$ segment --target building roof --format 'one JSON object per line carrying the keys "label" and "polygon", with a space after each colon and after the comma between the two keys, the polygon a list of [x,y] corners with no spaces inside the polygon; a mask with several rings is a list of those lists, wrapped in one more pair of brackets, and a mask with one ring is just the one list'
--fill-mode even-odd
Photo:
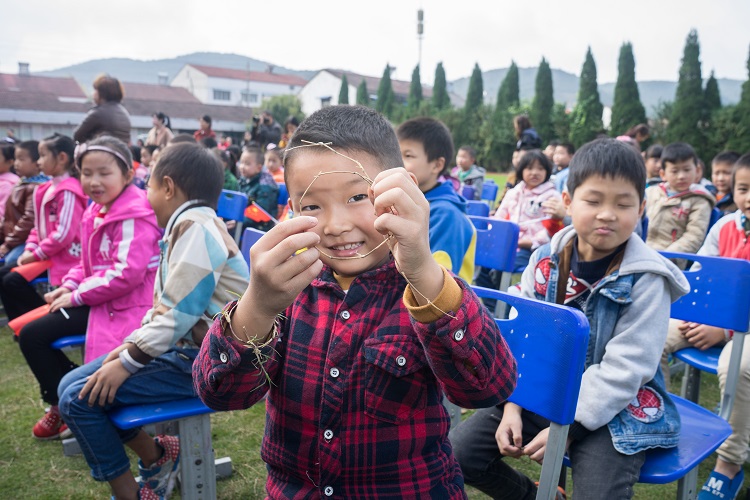
{"label": "building roof", "polygon": [[250,81],[287,85],[304,86],[308,81],[298,76],[290,75],[278,74],[270,72],[260,72],[232,69],[199,65],[191,64],[186,64],[210,77],[231,79],[235,80]]}
{"label": "building roof", "polygon": [[38,94],[49,94],[62,97],[86,99],[86,95],[83,90],[74,78],[70,77],[48,77],[28,75],[6,74],[0,74],[0,91],[18,92]]}
{"label": "building roof", "polygon": [[186,89],[181,87],[173,87],[165,85],[159,85],[138,83],[122,82],[126,99],[186,103],[201,103],[198,99]]}
{"label": "building roof", "polygon": [[[380,84],[381,78],[357,74],[347,71],[332,69],[324,69],[328,72],[340,79],[346,73],[347,81],[351,86],[358,87],[361,83],[363,79],[366,83],[368,93],[372,94],[376,93]],[[411,82],[392,79],[391,81],[394,94],[404,97],[409,95]],[[422,85],[423,98],[430,98],[432,95],[432,88],[428,86]]]}

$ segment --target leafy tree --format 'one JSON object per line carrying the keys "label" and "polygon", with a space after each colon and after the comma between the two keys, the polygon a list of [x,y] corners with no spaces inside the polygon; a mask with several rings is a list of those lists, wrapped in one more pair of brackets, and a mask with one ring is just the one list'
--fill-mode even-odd
{"label": "leafy tree", "polygon": [[364,78],[359,85],[357,89],[357,93],[356,102],[357,105],[370,106],[370,99],[368,91]]}
{"label": "leafy tree", "polygon": [[390,75],[391,71],[391,67],[387,64],[385,69],[378,88],[376,105],[375,108],[377,111],[390,118],[392,116],[394,108],[394,94]]}
{"label": "leafy tree", "polygon": [[682,62],[679,73],[679,79],[672,114],[667,133],[670,142],[683,141],[692,145],[701,158],[705,153],[705,138],[704,121],[706,117],[701,68],[699,57],[700,51],[697,32],[691,29],[686,41]]}
{"label": "leafy tree", "polygon": [[552,127],[553,133],[551,137],[559,139],[563,141],[570,136],[571,130],[571,117],[565,105],[561,103],[555,103],[552,112]]}
{"label": "leafy tree", "polygon": [[496,110],[507,112],[510,107],[518,107],[520,104],[519,71],[516,64],[513,60],[502,82],[498,91],[496,102]]}
{"label": "leafy tree", "polygon": [[633,126],[642,123],[646,123],[646,111],[640,100],[639,91],[635,78],[635,64],[631,44],[628,42],[623,44],[620,50],[617,81],[615,86],[610,129],[612,136],[620,135]]}
{"label": "leafy tree", "polygon": [[727,145],[729,149],[744,152],[750,151],[750,54],[748,55],[747,67],[749,79],[743,83],[741,97],[739,102],[734,109],[734,119],[737,126],[736,132],[731,138]]}
{"label": "leafy tree", "polygon": [[511,161],[516,142],[512,121],[514,115],[512,111],[520,106],[519,73],[517,64],[513,61],[499,88],[495,106],[491,119],[483,123],[480,132],[480,141],[483,145],[482,152],[486,166],[505,166]]}
{"label": "leafy tree", "polygon": [[554,104],[552,75],[550,67],[545,58],[543,57],[537,72],[535,84],[535,95],[532,103],[531,114],[531,120],[533,125],[545,143],[553,139],[554,132],[553,128],[552,115]]}
{"label": "leafy tree", "polygon": [[[577,102],[570,118],[570,141],[577,147],[594,139],[603,129],[602,115],[603,109],[598,90],[596,65],[589,46],[581,72]],[[566,137],[561,135],[557,137]]]}
{"label": "leafy tree", "polygon": [[418,64],[413,70],[409,94],[408,101],[408,107],[411,116],[416,116],[423,98],[420,71],[420,67]]}
{"label": "leafy tree", "polygon": [[345,72],[342,76],[341,85],[338,100],[338,104],[349,104],[349,86],[347,78]]}
{"label": "leafy tree", "polygon": [[475,64],[469,83],[464,109],[467,116],[475,114],[481,107],[483,103],[483,94],[484,94],[482,73],[478,64]]}
{"label": "leafy tree", "polygon": [[283,124],[289,116],[295,116],[301,122],[305,116],[301,109],[301,101],[297,96],[289,95],[279,95],[271,97],[265,98],[262,103],[260,109],[269,110],[277,123]]}
{"label": "leafy tree", "polygon": [[706,109],[706,113],[709,118],[715,112],[722,107],[719,87],[713,71],[712,72],[706,84],[704,94],[704,100]]}
{"label": "leafy tree", "polygon": [[451,105],[447,90],[446,76],[443,68],[442,61],[436,66],[432,99],[433,107],[437,110],[442,110],[450,108]]}

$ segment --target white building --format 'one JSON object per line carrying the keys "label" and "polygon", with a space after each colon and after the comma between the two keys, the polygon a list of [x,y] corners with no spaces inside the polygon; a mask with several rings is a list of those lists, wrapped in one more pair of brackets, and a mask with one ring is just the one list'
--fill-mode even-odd
{"label": "white building", "polygon": [[178,73],[172,81],[171,86],[185,88],[202,103],[215,105],[256,107],[260,105],[264,98],[280,95],[296,95],[307,83],[305,79],[292,75],[283,75],[270,72],[257,72],[206,66],[186,64]]}
{"label": "white building", "polygon": [[[346,71],[330,69],[325,69],[320,71],[310,79],[298,94],[302,105],[302,110],[305,115],[309,115],[325,106],[339,104],[338,100],[343,76],[346,73],[349,92],[348,100],[350,105],[356,103],[357,88],[364,79],[371,101],[376,100],[381,78],[362,75]],[[408,98],[411,82],[391,79],[396,103],[405,104]],[[452,104],[457,107],[463,106],[464,102],[459,96],[449,93]],[[423,98],[428,99],[432,98],[432,87],[422,85]]]}

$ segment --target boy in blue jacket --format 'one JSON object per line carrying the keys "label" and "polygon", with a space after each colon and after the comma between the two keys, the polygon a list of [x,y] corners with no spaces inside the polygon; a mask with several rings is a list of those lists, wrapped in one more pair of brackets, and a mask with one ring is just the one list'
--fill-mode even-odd
{"label": "boy in blue jacket", "polygon": [[450,174],[449,161],[453,156],[453,143],[449,129],[441,122],[432,118],[415,118],[402,123],[397,130],[397,134],[405,168],[417,177],[419,187],[430,204],[429,238],[431,250],[436,261],[469,283],[473,281],[476,243],[476,232],[472,223],[466,216],[466,200],[456,193],[451,181],[447,179]]}
{"label": "boy in blue jacket", "polygon": [[[643,160],[631,146],[613,139],[600,139],[582,146],[569,165],[568,192],[563,193],[563,200],[573,224],[556,233],[549,244],[536,249],[522,277],[521,292],[524,296],[577,308],[587,315],[591,329],[588,351],[574,423],[570,426],[568,444],[576,499],[631,498],[648,448],[670,448],[678,443],[680,426],[679,415],[667,393],[659,366],[660,351],[666,336],[671,303],[690,290],[686,279],[676,266],[650,248],[633,232],[643,212],[646,177]],[[480,410],[450,433],[450,438],[467,482],[495,498],[534,499],[537,486],[500,458],[527,456],[541,463],[547,443],[549,421],[514,404],[510,403]]]}

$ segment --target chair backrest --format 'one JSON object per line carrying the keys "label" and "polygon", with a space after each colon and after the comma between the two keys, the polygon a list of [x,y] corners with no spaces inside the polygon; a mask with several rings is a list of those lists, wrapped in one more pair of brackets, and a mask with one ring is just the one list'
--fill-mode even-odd
{"label": "chair backrest", "polygon": [[672,304],[670,317],[674,318],[747,333],[750,314],[750,261],[718,257],[712,257],[670,252],[659,252],[664,256],[671,259],[686,259],[701,264],[683,272],[690,283],[690,292]]}
{"label": "chair backrest", "polygon": [[475,189],[471,186],[464,186],[462,189],[461,193],[464,198],[468,200],[474,200],[475,198]]}
{"label": "chair backrest", "polygon": [[277,185],[279,189],[278,199],[277,204],[280,205],[288,205],[287,204],[289,197],[288,191],[285,183],[277,183]]}
{"label": "chair backrest", "polygon": [[486,203],[482,201],[472,200],[467,200],[467,215],[472,216],[488,217],[490,208]]}
{"label": "chair backrest", "polygon": [[496,319],[497,324],[516,360],[518,367],[518,384],[509,400],[554,422],[563,425],[572,424],[575,414],[589,337],[589,325],[585,315],[576,309],[526,298],[490,289],[473,286],[472,288],[479,297],[490,298],[505,302],[516,310],[517,314],[511,319]]}
{"label": "chair backrest", "polygon": [[513,272],[518,243],[519,227],[513,222],[487,217],[469,216],[475,226],[477,234],[475,260],[475,264],[481,266],[505,272]]}
{"label": "chair backrest", "polygon": [[241,244],[241,252],[247,263],[250,267],[250,257],[249,252],[250,248],[266,233],[262,231],[254,228],[245,228],[243,234]]}
{"label": "chair backrest", "polygon": [[244,193],[230,190],[222,190],[218,202],[216,211],[218,216],[226,220],[243,221],[244,219],[244,211],[248,204],[248,198]]}
{"label": "chair backrest", "polygon": [[490,201],[491,204],[494,204],[498,195],[499,187],[492,179],[486,179],[483,184],[481,199]]}
{"label": "chair backrest", "polygon": [[720,219],[722,218],[724,214],[721,210],[717,208],[713,208],[711,212],[710,217],[709,224],[707,230],[707,234],[715,223]]}

